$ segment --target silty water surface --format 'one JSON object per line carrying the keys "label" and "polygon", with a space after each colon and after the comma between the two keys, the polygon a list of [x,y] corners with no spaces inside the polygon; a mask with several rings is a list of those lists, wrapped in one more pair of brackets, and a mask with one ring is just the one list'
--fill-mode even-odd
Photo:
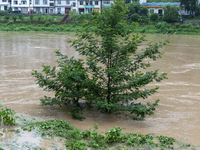
{"label": "silty water surface", "polygon": [[128,132],[153,133],[160,135],[171,136],[178,139],[195,145],[200,144],[200,60],[200,36],[196,35],[169,35],[151,34],[146,37],[150,41],[163,41],[169,38],[171,43],[168,44],[161,50],[165,52],[162,59],[155,61],[150,61],[152,70],[159,69],[160,74],[167,71],[169,80],[164,80],[159,83],[153,83],[146,88],[160,86],[159,92],[150,97],[146,101],[152,102],[157,99],[160,99],[159,105],[156,110],[154,115],[150,116],[147,116],[145,121],[135,121],[125,117],[105,114],[102,114],[94,110],[85,110],[82,115],[87,118],[83,121],[72,120],[69,111],[66,107],[61,108],[55,107],[45,107],[39,106],[40,102],[39,99],[43,97],[43,95],[51,96],[54,94],[45,92],[35,84],[34,79],[31,75],[33,69],[40,71],[42,70],[41,64],[54,66],[57,63],[53,62],[59,58],[55,56],[54,50],[60,49],[62,53],[66,54],[70,57],[81,58],[68,43],[68,38],[75,39],[74,33],[47,33],[25,32],[0,32],[0,103],[4,106],[14,109],[18,114],[22,114],[28,117],[33,117],[40,120],[53,119],[63,119],[72,122],[72,125],[80,129],[87,129],[92,128],[94,123],[98,123],[99,131],[105,131],[106,129],[118,126],[125,128],[122,132]]}

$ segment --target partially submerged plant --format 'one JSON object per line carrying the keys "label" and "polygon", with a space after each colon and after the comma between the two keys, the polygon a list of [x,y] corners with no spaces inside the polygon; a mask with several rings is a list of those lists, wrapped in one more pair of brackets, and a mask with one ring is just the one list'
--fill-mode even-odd
{"label": "partially submerged plant", "polygon": [[5,125],[13,125],[17,123],[15,122],[18,117],[19,119],[19,117],[14,115],[17,113],[13,110],[9,108],[5,107],[3,109],[3,107],[0,103],[0,123],[3,123]]}
{"label": "partially submerged plant", "polygon": [[[162,52],[158,51],[168,42],[152,44],[148,42],[148,47],[139,52],[138,52],[138,47],[144,40],[144,36],[140,37],[139,34],[132,34],[137,24],[128,25],[124,18],[126,18],[128,9],[124,5],[124,1],[118,0],[109,8],[103,9],[101,14],[95,13],[91,28],[87,21],[82,26],[86,29],[82,32],[77,33],[78,39],[73,41],[72,45],[80,55],[87,57],[85,61],[79,59],[69,58],[58,51],[55,53],[61,58],[57,61],[59,69],[57,73],[56,67],[52,67],[43,65],[43,73],[38,73],[36,69],[32,74],[36,79],[37,84],[45,90],[55,92],[55,97],[53,98],[45,96],[45,98],[41,99],[41,105],[52,105],[73,104],[71,111],[72,116],[82,120],[83,118],[78,116],[78,112],[83,108],[79,101],[84,99],[89,107],[94,107],[104,113],[110,113],[119,114],[124,113],[134,119],[143,119],[146,115],[150,115],[154,114],[155,107],[158,105],[159,100],[157,100],[153,103],[139,103],[134,101],[141,99],[145,99],[157,92],[158,88],[146,89],[144,87],[152,82],[159,82],[162,80],[167,78],[165,72],[158,76],[158,70],[145,72],[140,71],[150,67],[149,63],[144,61],[145,59],[156,60],[162,56]],[[90,32],[92,28],[93,32]]]}
{"label": "partially submerged plant", "polygon": [[122,146],[126,149],[132,149],[130,148],[138,149],[142,148],[143,149],[152,149],[156,148],[165,149],[174,149],[174,145],[179,145],[180,147],[181,148],[190,146],[190,144],[186,144],[178,143],[177,142],[174,138],[165,136],[156,136],[152,134],[148,134],[126,133],[121,133],[122,128],[120,127],[114,127],[114,129],[110,129],[105,131],[103,135],[98,132],[98,127],[96,123],[93,125],[95,129],[91,130],[80,130],[75,128],[71,126],[69,122],[62,120],[53,120],[39,121],[33,120],[35,121],[25,121],[22,128],[23,130],[27,130],[30,129],[29,131],[33,130],[33,129],[41,131],[39,132],[42,136],[59,137],[66,139],[65,145],[66,149],[73,150],[85,150],[90,148],[101,149],[107,149],[114,146],[114,148],[116,147]]}

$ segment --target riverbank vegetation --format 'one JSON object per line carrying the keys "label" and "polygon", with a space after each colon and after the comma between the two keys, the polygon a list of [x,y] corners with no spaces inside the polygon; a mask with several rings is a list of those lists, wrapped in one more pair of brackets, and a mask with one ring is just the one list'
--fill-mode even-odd
{"label": "riverbank vegetation", "polygon": [[[1,23],[0,26],[0,31],[35,31],[54,32],[80,32],[84,30],[84,29],[80,24],[79,22],[75,22],[67,24],[58,24],[50,21],[46,21],[42,23],[40,22],[30,22],[22,23],[18,22],[18,23],[11,21],[6,22],[8,23]],[[156,22],[144,23],[139,22],[138,24],[133,31],[133,33],[138,33],[136,32],[145,33],[159,33],[164,34],[162,33],[173,34],[200,34],[200,28],[199,24],[194,25],[190,23],[189,24],[175,23],[168,23],[164,21],[154,21]],[[95,27],[92,27],[91,25],[87,25],[91,27],[90,28],[89,31],[94,31]],[[145,19],[143,18],[138,18],[141,19]]]}
{"label": "riverbank vegetation", "polygon": [[[31,143],[26,143],[21,144],[17,143],[17,136],[18,138],[22,135],[32,132],[36,138],[42,137],[43,139],[47,139],[51,140],[55,138],[59,139],[57,143],[62,143],[66,149],[73,150],[100,149],[105,149],[103,150],[113,149],[118,150],[125,149],[129,150],[130,149],[138,149],[136,150],[149,149],[181,149],[189,147],[195,150],[195,146],[178,141],[172,137],[162,136],[163,135],[157,136],[153,134],[128,133],[122,133],[123,128],[119,127],[115,127],[112,129],[108,129],[101,133],[98,132],[98,125],[96,124],[93,125],[93,129],[85,130],[80,130],[72,126],[69,122],[62,120],[53,120],[39,121],[33,118],[29,119],[23,117],[19,117],[14,114],[10,114],[10,117],[18,119],[16,120],[12,120],[12,127],[14,126],[16,128],[9,129],[11,124],[10,123],[1,122],[2,127],[3,127],[0,133],[1,140],[0,145],[1,150],[9,148],[10,149],[24,149],[43,150],[47,149],[45,147],[41,147],[39,143],[36,146]],[[5,109],[7,109],[11,112],[16,112],[10,108],[5,108],[0,110],[1,118],[5,118],[9,115],[7,113],[3,113]],[[13,138],[4,137],[8,133],[15,137],[13,142]],[[59,147],[54,147],[55,145],[53,143],[51,149],[56,149]]]}
{"label": "riverbank vegetation", "polygon": [[[36,31],[51,32],[80,32],[84,30],[84,29],[82,26],[73,24],[59,24],[61,25],[56,24],[52,24],[52,23],[47,21],[43,24],[34,24],[30,23],[26,24],[20,24],[22,23],[17,24],[12,22],[9,22],[5,24],[0,24],[0,31]],[[156,23],[148,24],[141,24],[134,29],[133,32],[134,33],[140,32],[141,33],[152,33],[171,34],[200,34],[200,26],[198,25],[194,25],[190,23],[188,24],[174,23],[176,24],[170,24],[166,22],[154,22]],[[94,29],[94,27],[92,27],[88,30],[93,31]]]}

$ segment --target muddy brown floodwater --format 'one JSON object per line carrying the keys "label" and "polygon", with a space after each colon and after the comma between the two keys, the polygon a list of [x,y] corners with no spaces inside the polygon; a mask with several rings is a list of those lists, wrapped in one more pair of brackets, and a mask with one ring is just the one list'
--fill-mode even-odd
{"label": "muddy brown floodwater", "polygon": [[171,136],[179,140],[196,145],[200,144],[200,48],[200,36],[196,35],[169,35],[151,34],[147,36],[147,39],[151,41],[163,41],[169,38],[171,42],[161,50],[165,52],[162,59],[155,62],[151,61],[152,67],[152,71],[159,68],[159,72],[167,72],[168,80],[164,80],[159,83],[154,83],[148,86],[147,88],[154,86],[160,86],[159,92],[148,98],[148,101],[152,102],[157,99],[161,100],[153,116],[147,116],[145,121],[136,121],[120,116],[102,114],[96,111],[84,111],[82,115],[87,118],[83,121],[73,120],[65,107],[61,108],[53,107],[45,107],[39,106],[40,102],[39,99],[43,97],[43,95],[50,95],[46,92],[45,92],[35,84],[34,79],[31,75],[32,69],[42,70],[41,64],[54,66],[55,65],[54,61],[58,59],[53,52],[57,49],[60,49],[62,53],[67,54],[69,57],[74,56],[78,58],[78,53],[74,51],[67,42],[68,38],[75,38],[74,33],[51,33],[21,32],[0,32],[0,103],[4,106],[14,109],[18,114],[22,114],[28,117],[33,117],[40,120],[53,119],[63,119],[72,122],[72,125],[80,129],[87,129],[92,128],[94,123],[98,123],[99,130],[104,132],[107,128],[111,128],[118,126],[125,128],[124,132],[154,133],[160,135]]}

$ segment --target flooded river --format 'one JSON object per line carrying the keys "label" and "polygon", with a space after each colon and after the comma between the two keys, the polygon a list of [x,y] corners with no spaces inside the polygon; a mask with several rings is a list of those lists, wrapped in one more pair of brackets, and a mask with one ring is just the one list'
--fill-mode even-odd
{"label": "flooded river", "polygon": [[179,140],[196,145],[200,145],[200,36],[194,35],[162,35],[156,34],[148,35],[147,39],[151,41],[163,41],[169,38],[171,43],[170,43],[161,50],[165,52],[162,59],[155,62],[151,62],[152,66],[152,71],[159,68],[159,72],[167,72],[168,80],[164,80],[159,83],[154,83],[148,86],[160,86],[159,93],[155,94],[147,100],[152,102],[156,99],[160,99],[160,103],[156,110],[154,115],[147,117],[145,121],[136,121],[120,116],[102,114],[96,111],[84,111],[82,115],[86,117],[86,120],[82,121],[73,120],[69,114],[67,108],[47,107],[39,106],[40,101],[38,100],[49,93],[45,92],[35,84],[34,79],[31,75],[32,69],[42,70],[41,64],[54,66],[55,65],[54,61],[58,59],[53,52],[57,49],[60,49],[62,53],[67,54],[69,57],[74,56],[78,58],[78,53],[73,50],[67,42],[68,38],[75,38],[74,34],[72,33],[67,34],[57,33],[13,32],[0,32],[0,103],[4,106],[14,109],[18,114],[22,114],[28,117],[33,117],[41,120],[52,119],[63,119],[72,122],[72,125],[80,129],[87,129],[92,128],[94,123],[98,123],[99,130],[104,132],[107,128],[111,128],[118,126],[125,128],[124,132],[154,133],[160,135],[171,136]]}

